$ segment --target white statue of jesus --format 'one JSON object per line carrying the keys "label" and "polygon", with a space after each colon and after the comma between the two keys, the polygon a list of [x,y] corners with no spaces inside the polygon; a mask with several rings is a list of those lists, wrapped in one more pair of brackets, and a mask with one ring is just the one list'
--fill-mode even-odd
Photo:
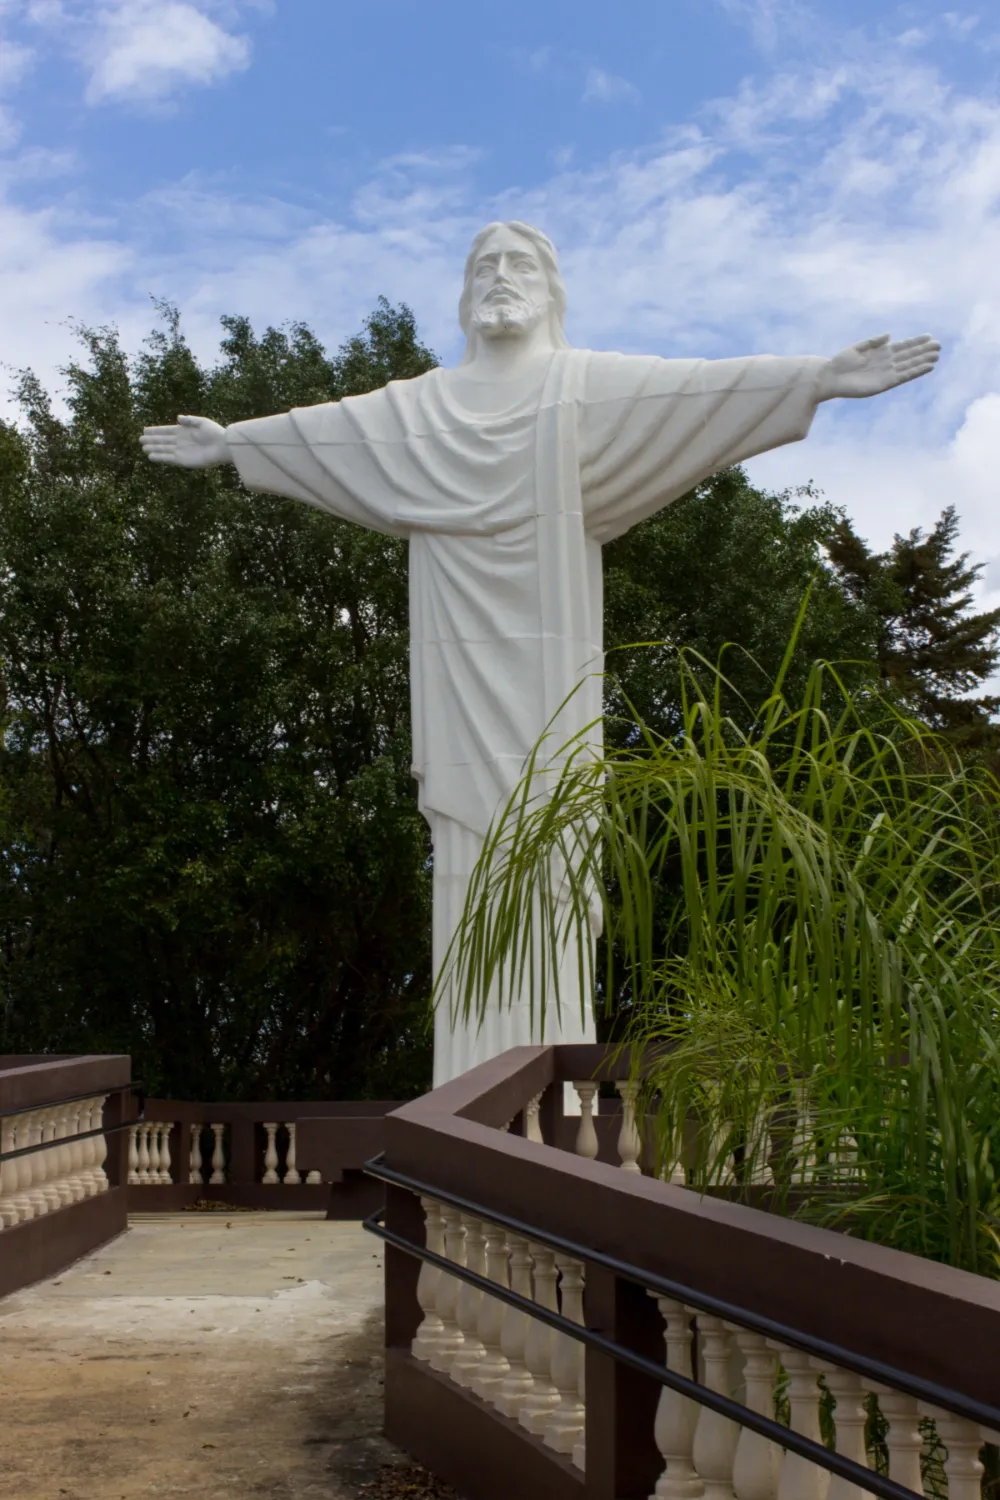
{"label": "white statue of jesus", "polygon": [[[893,343],[888,335],[864,340],[832,358],[755,356],[720,360],[674,359],[570,349],[563,332],[566,297],[554,247],[538,229],[513,221],[491,224],[475,238],[467,262],[458,316],[467,341],[463,361],[368,394],[223,427],[204,417],[180,416],[177,425],[147,428],[141,441],[151,460],[195,468],[233,461],[248,489],[298,498],[336,517],[409,540],[413,770],[433,840],[433,955],[437,975],[461,915],[470,875],[491,822],[518,783],[527,757],[545,731],[559,744],[601,717],[602,546],[724,467],[806,436],[818,403],[832,397],[868,397],[928,373],[941,348],[928,335]],[[528,999],[489,1005],[483,1022],[456,1019],[442,1002],[434,1029],[434,1086],[515,1044],[594,1041],[591,1006],[560,987],[560,1006],[546,1014],[544,1037],[533,1033]]]}

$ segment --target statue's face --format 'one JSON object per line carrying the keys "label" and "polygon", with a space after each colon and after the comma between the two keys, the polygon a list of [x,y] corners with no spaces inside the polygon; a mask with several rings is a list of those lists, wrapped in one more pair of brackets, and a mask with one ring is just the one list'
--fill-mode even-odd
{"label": "statue's face", "polygon": [[486,337],[510,337],[525,333],[536,326],[548,314],[551,298],[546,271],[530,241],[510,229],[503,228],[496,231],[481,247],[472,272],[471,321],[474,331]]}

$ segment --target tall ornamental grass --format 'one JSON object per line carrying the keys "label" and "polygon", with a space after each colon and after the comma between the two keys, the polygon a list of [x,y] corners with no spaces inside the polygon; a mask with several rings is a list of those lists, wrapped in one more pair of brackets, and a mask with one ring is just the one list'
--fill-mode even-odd
{"label": "tall ornamental grass", "polygon": [[[966,765],[932,733],[871,693],[851,693],[830,663],[815,664],[800,702],[786,700],[782,674],[749,733],[722,711],[722,670],[691,658],[679,661],[681,715],[675,735],[662,739],[638,722],[629,747],[596,757],[582,738],[552,758],[543,743],[485,845],[445,973],[457,1008],[482,1013],[489,996],[529,995],[536,1021],[597,988],[615,1010],[664,1171],[683,1153],[689,1185],[751,1196],[764,1187],[778,1209],[987,1275],[1000,1275],[1000,1204],[993,1166],[1000,1123],[1000,1024],[999,785],[984,769]],[[598,972],[594,936],[602,923],[606,939]]]}

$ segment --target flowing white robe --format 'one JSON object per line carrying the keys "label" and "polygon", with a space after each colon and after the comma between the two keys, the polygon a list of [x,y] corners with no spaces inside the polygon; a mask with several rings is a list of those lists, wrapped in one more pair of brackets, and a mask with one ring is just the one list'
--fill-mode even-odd
{"label": "flowing white robe", "polygon": [[[548,725],[556,745],[600,718],[602,654],[602,546],[724,467],[807,435],[817,402],[823,359],[761,356],[718,361],[680,360],[567,350],[553,354],[542,391],[486,417],[462,408],[443,369],[360,396],[237,424],[227,429],[233,458],[247,488],[294,497],[334,515],[409,541],[411,689],[414,773],[434,841],[434,965],[437,973],[464,907],[469,875],[492,819],[520,780],[526,759]],[[513,1045],[529,1042],[594,1040],[593,1018],[571,975],[541,1038],[525,1001],[489,1005],[483,1024],[456,1022],[442,1005],[435,1028],[434,1086]]]}

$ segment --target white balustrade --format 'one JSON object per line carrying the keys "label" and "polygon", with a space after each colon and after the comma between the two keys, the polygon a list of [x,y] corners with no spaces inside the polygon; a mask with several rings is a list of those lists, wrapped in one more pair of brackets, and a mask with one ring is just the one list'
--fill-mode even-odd
{"label": "white balustrade", "polygon": [[137,1155],[137,1180],[140,1185],[148,1185],[152,1180],[151,1175],[151,1149],[150,1145],[151,1125],[144,1122],[138,1126]]}
{"label": "white balustrade", "polygon": [[71,1174],[69,1181],[74,1194],[74,1201],[82,1201],[87,1195],[87,1189],[83,1175],[85,1164],[87,1142],[78,1138],[84,1127],[84,1120],[90,1116],[82,1101],[75,1101],[70,1114],[70,1135],[75,1138],[70,1142],[71,1164]]}
{"label": "white balustrade", "polygon": [[[554,1335],[550,1368],[551,1380],[559,1396],[559,1405],[548,1414],[541,1432],[544,1442],[557,1452],[572,1455],[585,1432],[585,1406],[580,1394],[581,1376],[584,1348],[581,1342],[562,1330],[554,1330]],[[584,1267],[579,1261],[556,1253],[555,1263],[560,1275],[559,1289],[562,1316],[583,1327]]]}
{"label": "white balustrade", "polygon": [[[822,1442],[819,1415],[819,1389],[817,1372],[809,1356],[801,1351],[779,1346],[782,1363],[788,1376],[788,1396],[790,1412],[790,1425],[793,1430],[817,1443]],[[786,1450],[781,1467],[777,1493],[778,1500],[826,1500],[830,1479],[829,1472],[808,1459]]]}
{"label": "white balustrade", "polygon": [[[741,1426],[733,1466],[733,1487],[737,1500],[775,1500],[781,1457],[781,1453],[773,1442],[748,1428]],[[762,1335],[733,1326],[730,1330],[744,1361],[743,1374],[746,1406],[755,1413],[773,1419],[775,1391],[778,1368],[778,1356]]]}
{"label": "white balustrade", "polygon": [[[470,1387],[486,1352],[478,1332],[479,1317],[483,1294],[479,1288],[464,1280],[460,1284],[457,1308],[457,1322],[463,1336],[462,1345],[453,1358],[449,1372],[451,1379],[460,1385]],[[478,1275],[484,1275],[486,1267],[484,1225],[472,1215],[463,1215],[465,1234],[465,1267]]]}
{"label": "white balustrade", "polygon": [[543,1094],[539,1093],[528,1101],[525,1111],[525,1126],[524,1130],[525,1138],[539,1144],[544,1143],[540,1119],[540,1107]]}
{"label": "white balustrade", "polygon": [[[525,1345],[530,1323],[529,1315],[520,1309],[507,1304],[503,1314],[500,1345],[508,1364],[508,1370],[493,1397],[493,1403],[500,1412],[515,1420],[534,1382],[525,1362]],[[510,1289],[526,1300],[533,1297],[532,1277],[532,1261],[527,1240],[511,1233],[508,1238]]]}
{"label": "white balustrade", "polygon": [[631,1081],[618,1081],[616,1088],[622,1100],[622,1121],[617,1144],[621,1168],[628,1173],[640,1174],[639,1158],[641,1151],[641,1141],[636,1118],[636,1107],[639,1091],[639,1084]]}
{"label": "white balustrade", "polygon": [[209,1184],[216,1185],[224,1184],[226,1180],[225,1165],[225,1147],[224,1143],[225,1123],[212,1123],[210,1127],[214,1138],[214,1146],[211,1164],[212,1170]]}
{"label": "white balustrade", "polygon": [[802,1085],[794,1089],[796,1118],[791,1149],[794,1164],[789,1181],[793,1187],[804,1187],[813,1183],[816,1175],[817,1160],[815,1150],[815,1125],[811,1110],[808,1089]]}
{"label": "white balustrade", "polygon": [[317,1169],[312,1169],[307,1173],[306,1182],[309,1185],[322,1185],[322,1173]]}
{"label": "white balustrade", "polygon": [[[654,1438],[665,1465],[654,1491],[655,1500],[695,1500],[704,1494],[704,1485],[693,1465],[693,1440],[699,1417],[699,1408],[695,1402],[681,1393],[663,1386],[658,1399],[654,1430]],[[692,1319],[690,1311],[678,1302],[650,1291],[648,1295],[655,1300],[664,1322],[665,1357],[666,1369],[692,1379]]]}
{"label": "white balustrade", "polygon": [[[867,1466],[866,1433],[867,1414],[864,1403],[864,1392],[860,1377],[853,1373],[831,1365],[823,1361],[813,1360],[813,1365],[821,1374],[835,1402],[834,1416],[837,1453],[863,1466]],[[865,1492],[851,1481],[838,1475],[831,1475],[827,1500],[865,1500]]]}
{"label": "white balustrade", "polygon": [[921,1469],[921,1456],[924,1443],[919,1427],[919,1410],[916,1398],[881,1385],[873,1384],[870,1388],[877,1394],[880,1413],[887,1424],[885,1443],[888,1452],[890,1478],[919,1494],[924,1494]]}
{"label": "white balustrade", "polygon": [[[471,1389],[483,1400],[490,1402],[508,1372],[509,1365],[501,1347],[501,1337],[505,1304],[498,1299],[483,1292],[480,1303],[477,1336],[485,1352],[470,1382]],[[492,1281],[504,1288],[508,1288],[508,1253],[506,1235],[498,1226],[487,1223],[484,1227],[485,1251],[485,1274]]]}
{"label": "white balustrade", "polygon": [[190,1128],[189,1165],[188,1180],[189,1184],[199,1185],[203,1184],[203,1160],[201,1146],[201,1140],[203,1128],[202,1122],[192,1122]]}
{"label": "white balustrade", "polygon": [[[532,1384],[518,1412],[518,1422],[536,1436],[542,1434],[550,1413],[560,1402],[560,1396],[551,1380],[551,1364],[554,1342],[554,1328],[529,1314],[529,1325],[525,1341],[525,1364],[532,1377]],[[558,1311],[557,1288],[558,1275],[553,1251],[546,1246],[532,1242],[530,1246],[534,1271],[534,1302],[552,1312]]]}
{"label": "white balustrade", "polygon": [[159,1122],[151,1122],[148,1128],[148,1147],[149,1157],[148,1182],[152,1185],[159,1185],[161,1178],[161,1148],[162,1126]]}
{"label": "white balustrade", "polygon": [[[15,1201],[18,1184],[17,1160],[0,1160],[0,1228],[11,1228],[19,1222],[20,1217]],[[5,1117],[0,1124],[0,1153],[5,1154],[16,1150],[16,1121],[14,1117]]]}
{"label": "white balustrade", "polygon": [[96,1135],[83,1142],[73,1139],[81,1130],[100,1130],[104,1099],[97,1098],[83,1102],[46,1105],[4,1118],[0,1130],[0,1151],[6,1153],[25,1150],[27,1154],[0,1161],[0,1229],[46,1216],[108,1186],[103,1166],[107,1151],[104,1135]]}
{"label": "white balustrade", "polygon": [[[457,1319],[458,1301],[461,1285],[457,1278],[442,1270],[437,1285],[436,1308],[442,1327],[439,1337],[427,1360],[432,1368],[442,1373],[448,1372],[464,1341]],[[465,1265],[465,1229],[460,1212],[449,1205],[442,1205],[441,1211],[444,1224],[445,1256],[457,1266]]]}
{"label": "white balustrade", "polygon": [[160,1182],[165,1185],[172,1185],[172,1161],[170,1147],[170,1142],[173,1126],[171,1122],[164,1122],[161,1127],[162,1134],[160,1144]]}
{"label": "white balustrade", "polygon": [[[728,1418],[704,1406],[699,1411],[692,1448],[693,1464],[704,1485],[704,1493],[711,1500],[733,1500],[733,1467],[739,1436],[739,1427]],[[699,1313],[697,1322],[704,1372],[704,1385],[718,1394],[731,1395],[730,1382],[731,1345],[729,1331],[721,1319]]]}
{"label": "white balustrade", "polygon": [[943,1464],[948,1490],[948,1500],[980,1500],[984,1467],[979,1456],[984,1440],[995,1441],[995,1436],[981,1432],[977,1425],[952,1414],[929,1407],[923,1414],[934,1420],[938,1436],[945,1447],[947,1455]]}
{"label": "white balustrade", "polygon": [[288,1139],[285,1164],[285,1170],[282,1181],[286,1185],[300,1185],[302,1178],[297,1168],[296,1155],[296,1141],[297,1125],[294,1121],[285,1124]]}
{"label": "white balustrade", "polygon": [[583,1081],[574,1083],[574,1088],[579,1100],[580,1118],[575,1141],[575,1154],[586,1159],[594,1160],[598,1153],[598,1141],[594,1119],[598,1090],[598,1083]]}
{"label": "white balustrade", "polygon": [[[445,1329],[437,1309],[436,1300],[441,1273],[440,1268],[422,1260],[420,1267],[416,1290],[417,1300],[424,1315],[411,1345],[411,1353],[419,1360],[428,1362],[433,1352],[440,1344]],[[425,1242],[427,1250],[438,1255],[444,1255],[444,1220],[439,1203],[434,1198],[422,1197],[420,1201],[425,1214]]]}
{"label": "white balustrade", "polygon": [[263,1127],[266,1134],[266,1144],[264,1154],[264,1173],[262,1179],[263,1184],[277,1184],[279,1180],[277,1169],[279,1159],[276,1146],[276,1136],[278,1125],[274,1122],[264,1122]]}

